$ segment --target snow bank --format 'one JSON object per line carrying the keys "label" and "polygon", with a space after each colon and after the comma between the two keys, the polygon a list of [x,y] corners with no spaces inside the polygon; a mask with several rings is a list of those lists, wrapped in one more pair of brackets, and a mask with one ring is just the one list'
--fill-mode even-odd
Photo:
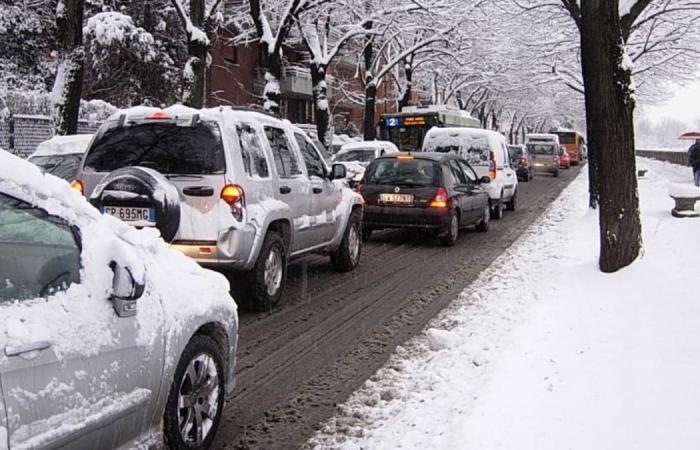
{"label": "snow bank", "polygon": [[427,332],[399,347],[387,364],[350,398],[306,445],[315,448],[422,449],[525,449],[657,448],[695,449],[700,439],[700,359],[700,304],[694,294],[700,258],[700,234],[695,221],[679,221],[669,216],[673,201],[665,192],[668,181],[690,183],[690,171],[685,167],[645,159],[644,164],[650,169],[649,178],[639,182],[645,247],[644,254],[635,264],[614,274],[602,274],[597,268],[598,246],[597,214],[587,209],[587,183],[585,170],[554,203],[548,212],[427,327]]}

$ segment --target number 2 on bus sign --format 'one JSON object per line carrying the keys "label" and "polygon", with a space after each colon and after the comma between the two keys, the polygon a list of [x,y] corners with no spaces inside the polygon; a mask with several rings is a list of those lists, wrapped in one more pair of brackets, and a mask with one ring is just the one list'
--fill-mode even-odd
{"label": "number 2 on bus sign", "polygon": [[389,127],[398,127],[400,123],[399,118],[397,117],[390,117],[386,118],[386,126]]}

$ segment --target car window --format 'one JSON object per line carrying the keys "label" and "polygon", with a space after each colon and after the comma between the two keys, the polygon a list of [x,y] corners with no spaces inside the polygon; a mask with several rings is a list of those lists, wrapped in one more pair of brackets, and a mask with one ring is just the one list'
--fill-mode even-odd
{"label": "car window", "polygon": [[72,229],[62,221],[31,205],[0,193],[0,266],[3,270],[0,274],[0,304],[10,301],[19,301],[48,296],[58,291],[67,289],[70,285],[80,281],[80,249]]}
{"label": "car window", "polygon": [[467,184],[469,182],[468,181],[465,174],[464,174],[462,170],[459,166],[456,160],[450,160],[448,163],[450,167],[458,181],[458,184],[463,185]]}
{"label": "car window", "polygon": [[276,127],[265,126],[264,130],[271,147],[277,171],[280,177],[290,177],[302,174],[299,162],[296,155],[293,150],[284,130]]}
{"label": "car window", "polygon": [[82,158],[82,154],[67,154],[65,155],[55,155],[35,156],[29,159],[29,161],[41,168],[46,172],[66,180],[71,181],[74,179],[79,167]]}
{"label": "car window", "polygon": [[439,166],[434,161],[414,159],[382,159],[376,161],[369,166],[368,171],[365,175],[366,184],[371,185],[388,185],[418,187],[437,186],[439,181]]}
{"label": "car window", "polygon": [[352,150],[348,150],[343,153],[338,154],[335,159],[336,162],[348,162],[352,161],[363,162],[370,162],[375,159],[375,149],[354,149]]}
{"label": "car window", "polygon": [[269,177],[269,171],[267,162],[261,141],[259,136],[254,128],[247,124],[237,124],[236,127],[240,144],[242,157],[246,173],[250,176],[256,175],[263,178]]}
{"label": "car window", "polygon": [[202,121],[193,127],[171,122],[148,122],[109,129],[99,136],[88,151],[84,165],[85,171],[110,172],[123,167],[138,166],[153,168],[164,174],[224,174],[226,168],[224,152],[218,125],[212,122]]}
{"label": "car window", "polygon": [[301,150],[307,170],[308,176],[316,176],[322,178],[326,176],[325,166],[313,144],[304,136],[295,132],[294,136]]}
{"label": "car window", "polygon": [[469,182],[473,183],[477,183],[476,182],[478,178],[475,172],[466,162],[462,161],[457,161],[458,164],[464,174]]}
{"label": "car window", "polygon": [[527,146],[529,153],[535,155],[549,155],[553,156],[558,154],[558,148],[555,144],[547,143],[541,143],[535,144],[529,143]]}

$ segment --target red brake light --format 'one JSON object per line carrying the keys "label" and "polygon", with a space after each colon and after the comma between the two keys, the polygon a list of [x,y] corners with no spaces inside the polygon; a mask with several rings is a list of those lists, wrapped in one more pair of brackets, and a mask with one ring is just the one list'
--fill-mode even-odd
{"label": "red brake light", "polygon": [[220,197],[223,200],[228,204],[232,206],[239,202],[243,202],[242,201],[244,194],[243,189],[239,186],[232,184],[228,184],[223,187],[221,192]]}
{"label": "red brake light", "polygon": [[495,155],[493,151],[489,151],[489,169],[488,176],[493,180],[495,179],[497,175],[496,166]]}
{"label": "red brake light", "polygon": [[149,119],[161,120],[165,119],[169,119],[171,118],[166,112],[162,111],[156,111],[148,116]]}
{"label": "red brake light", "polygon": [[431,202],[429,207],[436,208],[447,208],[449,199],[447,192],[443,187],[438,188],[435,196]]}
{"label": "red brake light", "polygon": [[522,158],[521,156],[520,163],[522,164],[526,164],[528,163],[528,159],[527,156],[523,156]]}
{"label": "red brake light", "polygon": [[71,188],[77,191],[81,194],[84,194],[84,187],[83,183],[79,180],[73,180],[70,184]]}

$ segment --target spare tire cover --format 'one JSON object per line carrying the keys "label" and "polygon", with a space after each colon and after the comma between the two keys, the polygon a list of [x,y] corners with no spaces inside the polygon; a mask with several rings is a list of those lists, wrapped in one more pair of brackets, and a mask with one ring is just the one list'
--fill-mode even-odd
{"label": "spare tire cover", "polygon": [[[152,208],[155,218],[155,226],[160,232],[163,239],[169,243],[173,240],[179,228],[180,222],[180,203],[177,188],[173,185],[161,174],[153,169],[135,166],[122,168],[112,172],[103,178],[94,190],[90,198],[90,203],[104,212],[104,207],[143,207]],[[140,221],[134,224],[138,226],[142,226]]]}

